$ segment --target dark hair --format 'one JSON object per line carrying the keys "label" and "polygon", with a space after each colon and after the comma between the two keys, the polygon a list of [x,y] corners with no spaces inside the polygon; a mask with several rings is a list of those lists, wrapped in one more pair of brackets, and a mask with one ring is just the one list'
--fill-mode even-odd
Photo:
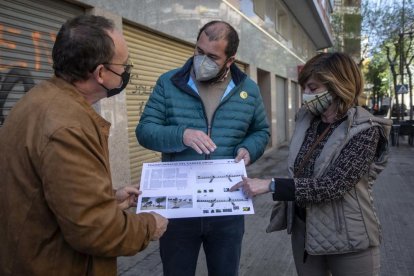
{"label": "dark hair", "polygon": [[71,19],[64,23],[58,33],[56,39],[52,52],[54,72],[56,76],[63,78],[72,83],[81,80],[86,80],[91,72],[100,64],[106,63],[111,61],[114,55],[115,47],[112,38],[108,35],[108,31],[114,30],[114,22],[101,16],[87,15],[82,15]]}
{"label": "dark hair", "polygon": [[351,107],[358,104],[358,98],[363,91],[363,76],[358,66],[352,58],[347,53],[334,52],[332,53],[320,53],[309,60],[300,71],[298,79],[299,83],[303,88],[309,78],[314,78],[327,86],[328,90],[336,96],[334,99],[338,106],[338,113],[341,114],[345,113]]}
{"label": "dark hair", "polygon": [[[236,31],[228,22],[215,20],[210,22],[206,24],[200,29],[197,37],[197,41],[198,41],[202,32],[205,32],[210,41],[213,40],[218,40],[223,39],[227,40],[227,46],[225,50],[226,57],[230,57],[236,54],[238,47],[239,43],[239,39],[238,35]],[[225,28],[212,28],[216,25],[219,25]]]}

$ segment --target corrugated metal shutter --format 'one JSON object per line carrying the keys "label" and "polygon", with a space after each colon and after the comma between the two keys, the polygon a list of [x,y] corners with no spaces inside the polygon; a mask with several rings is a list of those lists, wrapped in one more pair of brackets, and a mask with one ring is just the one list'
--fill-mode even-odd
{"label": "corrugated metal shutter", "polygon": [[136,183],[141,173],[142,165],[143,162],[155,162],[160,161],[160,153],[148,150],[140,146],[137,141],[135,134],[135,130],[146,103],[159,76],[164,73],[174,68],[181,67],[184,63],[193,53],[194,47],[191,45],[176,41],[124,23],[124,35],[127,41],[131,59],[134,64],[132,80],[126,90],[127,103],[128,125],[131,172],[131,182]]}
{"label": "corrugated metal shutter", "polygon": [[51,52],[56,35],[62,24],[68,19],[80,14],[84,14],[84,10],[74,5],[62,1],[44,0],[0,0],[0,126],[10,111],[13,106],[29,89],[42,80],[49,78],[53,73]]}

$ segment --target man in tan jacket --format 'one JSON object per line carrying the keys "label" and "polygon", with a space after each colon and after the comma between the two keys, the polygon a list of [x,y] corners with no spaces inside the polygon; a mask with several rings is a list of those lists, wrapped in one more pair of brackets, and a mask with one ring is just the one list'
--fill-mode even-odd
{"label": "man in tan jacket", "polygon": [[137,215],[123,210],[135,205],[139,193],[136,187],[128,186],[113,193],[109,161],[108,140],[110,124],[94,111],[91,105],[101,99],[121,92],[128,83],[132,65],[128,61],[128,50],[124,38],[111,21],[99,16],[84,15],[70,20],[63,25],[57,36],[53,51],[54,77],[35,86],[16,104],[0,130],[0,275],[116,275],[116,256],[132,255],[145,248],[151,240],[156,240],[165,232],[168,220],[154,213],[144,213]]}

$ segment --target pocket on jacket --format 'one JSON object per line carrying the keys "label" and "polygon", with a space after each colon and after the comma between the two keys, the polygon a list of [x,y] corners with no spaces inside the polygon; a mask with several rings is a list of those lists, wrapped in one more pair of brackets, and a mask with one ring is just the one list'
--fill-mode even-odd
{"label": "pocket on jacket", "polygon": [[343,201],[341,200],[336,200],[338,201],[334,201],[330,204],[332,204],[332,208],[334,212],[335,228],[337,232],[341,234],[343,232],[344,226],[345,220],[344,222],[343,207]]}

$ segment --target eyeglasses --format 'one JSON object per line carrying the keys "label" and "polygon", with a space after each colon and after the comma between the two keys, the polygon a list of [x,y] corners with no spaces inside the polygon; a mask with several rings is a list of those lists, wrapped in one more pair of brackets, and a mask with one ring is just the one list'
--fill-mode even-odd
{"label": "eyeglasses", "polygon": [[[125,64],[111,63],[101,63],[104,65],[117,65],[122,66],[124,67],[124,71],[128,73],[131,73],[133,67],[133,63],[132,62],[130,63]],[[113,71],[108,68],[109,70],[113,72]]]}

